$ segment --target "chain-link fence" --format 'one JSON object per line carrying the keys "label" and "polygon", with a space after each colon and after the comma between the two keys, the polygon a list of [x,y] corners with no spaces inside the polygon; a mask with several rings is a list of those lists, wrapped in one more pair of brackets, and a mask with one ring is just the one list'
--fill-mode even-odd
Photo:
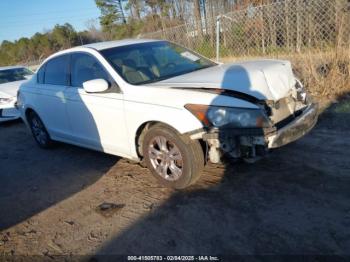
{"label": "chain-link fence", "polygon": [[[211,58],[215,58],[217,49],[216,37],[217,30],[219,30],[219,46],[220,56],[225,60],[243,59],[247,57],[282,57],[292,60],[304,81],[310,86],[315,84],[319,87],[317,92],[322,94],[331,93],[333,88],[342,89],[349,85],[350,33],[350,1],[346,0],[286,0],[276,2],[272,4],[255,7],[251,6],[243,10],[239,10],[216,17],[208,17],[204,20],[182,25],[157,32],[143,34],[142,38],[164,39],[181,44]],[[329,74],[333,72],[335,76],[341,74],[337,79],[339,83],[336,88],[333,83],[332,87],[327,86],[330,81],[336,81]],[[220,23],[218,27],[217,19]]]}
{"label": "chain-link fence", "polygon": [[[250,6],[246,9],[224,14],[220,20],[220,54],[223,56],[250,56],[270,54],[286,52],[301,52],[312,49],[321,49],[323,50],[340,46],[349,48],[350,42],[350,4],[348,0],[286,0],[267,5],[255,7]],[[176,42],[200,52],[210,57],[215,57],[216,36],[217,24],[213,17],[207,17],[206,21],[199,21],[189,24],[185,24],[161,31],[143,34],[143,38],[165,39]]]}

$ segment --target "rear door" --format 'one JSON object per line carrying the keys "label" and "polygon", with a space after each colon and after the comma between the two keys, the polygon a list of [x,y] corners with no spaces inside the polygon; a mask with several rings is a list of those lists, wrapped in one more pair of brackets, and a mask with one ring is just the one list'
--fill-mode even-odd
{"label": "rear door", "polygon": [[38,94],[39,94],[36,98],[36,107],[35,109],[44,123],[50,134],[55,137],[62,137],[64,138],[68,136],[70,132],[70,127],[66,112],[66,99],[64,96],[65,91],[68,87],[69,75],[69,65],[70,55],[62,55],[51,59],[42,67],[39,73]]}
{"label": "rear door", "polygon": [[[72,130],[73,139],[79,143],[91,148],[106,152],[122,155],[128,155],[130,152],[127,136],[124,114],[124,108],[123,95],[114,80],[98,60],[93,56],[87,53],[81,52],[71,54],[71,87],[65,90],[65,96],[67,99],[67,112]],[[85,81],[103,78],[109,83],[110,88],[107,92],[101,93],[88,93],[82,88]]]}

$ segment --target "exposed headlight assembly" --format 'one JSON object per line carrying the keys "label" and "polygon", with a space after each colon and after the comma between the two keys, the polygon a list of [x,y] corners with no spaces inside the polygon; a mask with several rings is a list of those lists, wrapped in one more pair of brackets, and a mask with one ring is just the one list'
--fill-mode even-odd
{"label": "exposed headlight assembly", "polygon": [[305,88],[302,84],[300,80],[296,78],[296,82],[295,87],[296,94],[293,96],[298,100],[304,102],[306,102],[307,97],[307,93]]}
{"label": "exposed headlight assembly", "polygon": [[192,104],[188,104],[184,107],[188,110],[193,114],[207,127],[220,127],[225,126],[237,128],[258,128],[269,127],[270,123],[269,119],[262,110],[258,109],[235,108],[231,107],[212,106]]}

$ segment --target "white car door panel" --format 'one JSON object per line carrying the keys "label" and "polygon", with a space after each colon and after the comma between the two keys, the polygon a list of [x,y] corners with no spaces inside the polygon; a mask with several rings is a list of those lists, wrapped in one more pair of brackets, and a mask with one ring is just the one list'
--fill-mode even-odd
{"label": "white car door panel", "polygon": [[114,93],[100,94],[88,94],[81,88],[70,87],[66,90],[67,106],[67,110],[70,124],[72,128],[72,138],[78,142],[101,151],[112,152],[119,152],[123,154],[130,154],[130,147],[127,138],[124,115],[124,110],[123,95]]}
{"label": "white car door panel", "polygon": [[45,88],[41,87],[39,93],[40,98],[36,101],[36,110],[38,114],[44,123],[48,130],[51,135],[58,136],[65,136],[70,133],[70,128],[68,120],[67,122],[66,105],[66,100],[64,96],[65,91],[67,87],[65,86],[52,85],[48,86],[48,84]]}
{"label": "white car door panel", "polygon": [[[123,95],[116,86],[113,80],[96,58],[85,53],[73,53],[71,57],[71,86],[65,90],[66,104],[67,112],[71,128],[72,128],[71,139],[90,148],[94,148],[101,151],[123,155],[130,155],[130,146],[127,137],[125,121]],[[97,93],[88,93],[82,88],[83,82],[100,78],[104,79],[109,83],[110,87],[109,92]]]}

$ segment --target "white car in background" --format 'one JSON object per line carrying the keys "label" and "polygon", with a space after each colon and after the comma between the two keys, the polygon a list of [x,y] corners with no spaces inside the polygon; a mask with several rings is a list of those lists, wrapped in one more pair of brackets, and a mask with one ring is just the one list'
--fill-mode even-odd
{"label": "white car in background", "polygon": [[17,92],[19,88],[20,84],[30,79],[34,72],[24,67],[18,66],[12,66],[10,67],[0,67],[0,122],[3,122],[20,118],[19,111],[15,108],[15,104],[17,99]]}
{"label": "white car in background", "polygon": [[219,162],[223,155],[254,161],[270,149],[282,146],[301,137],[317,123],[317,106],[310,101],[303,87],[293,74],[290,62],[275,60],[261,60],[227,64],[218,64],[188,49],[166,41],[141,39],[106,42],[77,47],[54,54],[45,61],[31,80],[22,84],[18,98],[18,105],[22,118],[30,128],[37,143],[44,148],[50,147],[53,140],[60,141],[144,162],[155,177],[165,185],[177,188],[183,188],[192,184],[200,177],[202,169],[206,161]]}

